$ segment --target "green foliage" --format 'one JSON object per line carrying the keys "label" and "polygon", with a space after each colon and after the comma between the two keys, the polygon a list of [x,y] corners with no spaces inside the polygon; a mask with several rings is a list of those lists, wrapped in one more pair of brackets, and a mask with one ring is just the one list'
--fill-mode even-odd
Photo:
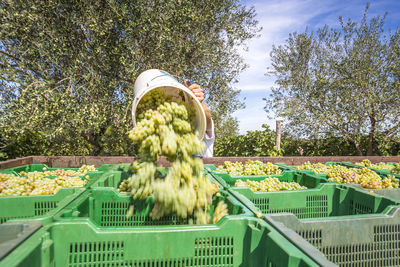
{"label": "green foliage", "polygon": [[236,136],[238,135],[239,123],[237,119],[230,116],[222,118],[217,118],[213,120],[216,125],[220,125],[215,130],[215,136],[219,138],[222,138],[232,136]]}
{"label": "green foliage", "polygon": [[264,131],[248,131],[246,135],[230,136],[225,137],[221,138],[217,137],[215,141],[214,148],[214,156],[218,157],[219,156],[277,156],[282,155],[283,151],[277,151],[275,144],[275,132],[271,131],[268,125],[263,125]]}
{"label": "green foliage", "polygon": [[[233,136],[221,138],[217,137],[214,146],[214,156],[300,156],[299,151],[300,146],[303,150],[303,156],[357,156],[358,152],[354,149],[354,145],[345,137],[329,136],[322,138],[297,138],[286,132],[283,133],[281,139],[281,151],[277,154],[275,144],[275,132],[270,130],[267,125],[264,131],[250,131],[245,135]],[[384,138],[378,132],[377,145],[377,150],[375,155],[386,156],[393,156],[400,155],[400,138],[394,138],[390,139]],[[368,135],[364,135],[357,137],[361,140],[360,149],[365,153],[368,149]]]}
{"label": "green foliage", "polygon": [[152,68],[164,69],[174,75],[197,82],[205,89],[207,100],[216,122],[216,130],[220,129],[220,122],[243,104],[238,100],[239,92],[231,87],[245,66],[235,47],[256,36],[258,29],[254,9],[245,7],[236,0],[176,1],[145,0],[131,1],[44,1],[7,1],[0,4],[0,108],[0,126],[5,132],[5,145],[9,146],[16,137],[26,131],[39,132],[49,147],[38,152],[42,154],[123,155],[133,153],[127,138],[127,132],[132,126],[131,113],[133,82],[142,71]]}
{"label": "green foliage", "polygon": [[[368,21],[367,17],[369,5],[367,7],[362,20],[359,24],[351,20],[345,21],[340,17],[341,28],[337,29],[326,26],[313,33],[292,33],[284,44],[274,48],[271,54],[272,62],[272,68],[269,73],[276,76],[276,86],[267,100],[266,111],[275,111],[278,115],[286,118],[292,131],[298,137],[307,137],[313,139],[323,138],[329,142],[329,136],[340,136],[346,138],[354,147],[358,155],[378,153],[377,138],[377,133],[386,138],[399,137],[400,121],[400,78],[400,30],[389,32],[384,32],[384,23],[386,15],[382,18],[378,16]],[[368,135],[367,148],[364,152],[364,135]]]}
{"label": "green foliage", "polygon": [[[2,143],[4,149],[2,149],[3,155],[4,160],[8,158],[12,159],[18,157],[32,155],[42,155],[42,152],[47,150],[46,149],[49,144],[45,138],[43,138],[43,133],[29,130],[23,130],[18,133],[18,135],[15,133],[6,133],[11,134],[15,137],[11,138],[7,135],[1,136],[3,141]],[[6,145],[4,141],[11,139],[11,142]]]}
{"label": "green foliage", "polygon": [[303,148],[303,156],[357,156],[358,154],[353,145],[346,139],[342,137],[336,137],[332,136],[323,138],[312,138],[308,139],[302,138],[294,138],[288,135],[283,135],[282,140],[282,146],[285,151],[285,156],[299,156],[299,147]]}

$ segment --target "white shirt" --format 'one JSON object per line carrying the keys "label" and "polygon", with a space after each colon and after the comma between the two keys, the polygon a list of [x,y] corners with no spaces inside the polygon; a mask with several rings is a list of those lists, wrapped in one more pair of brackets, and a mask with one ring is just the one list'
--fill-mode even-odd
{"label": "white shirt", "polygon": [[211,120],[211,136],[208,136],[206,131],[204,138],[203,139],[204,144],[205,142],[206,148],[203,154],[203,157],[213,157],[213,147],[215,138],[214,131],[214,125],[212,119]]}

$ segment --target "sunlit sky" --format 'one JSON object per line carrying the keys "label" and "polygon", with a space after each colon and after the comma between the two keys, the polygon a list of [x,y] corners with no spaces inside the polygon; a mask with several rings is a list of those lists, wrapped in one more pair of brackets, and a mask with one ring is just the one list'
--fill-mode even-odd
{"label": "sunlit sky", "polygon": [[262,123],[270,125],[272,129],[275,129],[275,120],[269,120],[266,113],[263,109],[265,104],[262,98],[268,97],[271,88],[274,84],[274,77],[265,76],[268,67],[270,67],[270,54],[273,45],[283,44],[291,32],[304,32],[307,26],[311,30],[315,30],[322,27],[326,24],[332,27],[339,27],[339,16],[357,21],[361,20],[363,14],[367,3],[371,3],[369,11],[369,18],[378,15],[383,16],[387,10],[389,13],[386,19],[385,28],[394,30],[400,26],[400,0],[363,1],[351,0],[288,0],[258,1],[249,0],[241,2],[248,6],[254,6],[257,13],[257,19],[262,27],[261,36],[248,42],[248,52],[243,51],[242,55],[249,68],[241,74],[239,82],[233,86],[241,90],[240,98],[245,100],[246,108],[241,110],[236,111],[233,115],[239,120],[240,134],[245,134],[250,130],[261,130]]}

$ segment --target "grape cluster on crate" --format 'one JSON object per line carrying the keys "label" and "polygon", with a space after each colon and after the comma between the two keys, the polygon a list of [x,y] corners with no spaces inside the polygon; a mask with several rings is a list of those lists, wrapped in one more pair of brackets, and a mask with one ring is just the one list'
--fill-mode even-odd
{"label": "grape cluster on crate", "polygon": [[[202,160],[194,155],[203,153],[205,146],[194,131],[194,109],[182,101],[172,101],[171,96],[166,95],[163,90],[152,90],[143,97],[137,108],[137,123],[135,128],[130,131],[129,138],[139,145],[139,160],[135,161],[132,168],[133,175],[121,183],[119,188],[119,192],[129,192],[134,199],[144,200],[152,195],[155,203],[150,215],[155,220],[168,215],[175,214],[182,218],[193,217],[194,221],[189,222],[200,224],[215,223],[224,216],[228,214],[227,205],[221,200],[217,200],[213,215],[209,214],[213,196],[218,190],[218,186],[212,183],[204,174],[204,168]],[[164,156],[173,164],[165,177],[158,172],[156,165],[159,156]],[[132,215],[134,207],[130,207],[128,217]]]}
{"label": "grape cluster on crate", "polygon": [[271,178],[266,178],[265,180],[257,182],[258,181],[245,180],[247,181],[237,180],[235,183],[235,187],[247,187],[251,189],[252,191],[257,192],[270,192],[274,191],[293,190],[307,189],[307,187],[301,185],[293,181],[294,182],[284,182],[275,177],[269,177]]}
{"label": "grape cluster on crate", "polygon": [[260,161],[256,161],[248,160],[245,164],[238,162],[225,161],[223,165],[217,167],[216,171],[222,172],[226,172],[232,176],[255,175],[278,175],[282,173],[278,166],[270,162],[264,163]]}
{"label": "grape cluster on crate", "polygon": [[[89,176],[85,174],[89,171],[95,171],[94,165],[84,165],[77,171],[60,169],[48,171],[44,168],[42,173],[38,171],[28,172],[21,171],[18,176],[11,174],[0,173],[0,197],[13,196],[20,196],[41,195],[56,194],[61,188],[78,187],[82,187],[88,182]],[[83,176],[86,175],[84,179],[78,176]]]}

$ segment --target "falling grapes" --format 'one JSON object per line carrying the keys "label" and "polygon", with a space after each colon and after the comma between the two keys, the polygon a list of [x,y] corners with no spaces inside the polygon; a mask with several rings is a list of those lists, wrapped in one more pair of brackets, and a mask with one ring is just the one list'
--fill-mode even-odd
{"label": "falling grapes", "polygon": [[282,172],[277,165],[270,163],[271,162],[264,163],[260,161],[256,161],[248,160],[244,165],[240,162],[235,162],[225,161],[223,165],[217,167],[216,171],[225,172],[233,176],[254,175],[278,175]]}
{"label": "falling grapes", "polygon": [[247,181],[237,180],[235,183],[235,187],[247,187],[251,189],[252,191],[257,192],[270,192],[274,191],[293,190],[307,189],[307,187],[301,185],[295,182],[284,182],[275,177],[271,177],[258,182],[257,181],[245,180]]}
{"label": "falling grapes", "polygon": [[[211,217],[208,212],[212,203],[212,196],[219,190],[204,175],[204,169],[202,159],[192,156],[204,152],[205,146],[194,131],[194,110],[182,101],[175,102],[161,90],[152,90],[143,97],[138,106],[136,118],[137,122],[136,127],[129,132],[130,139],[139,146],[138,160],[133,163],[133,175],[119,185],[119,192],[129,192],[135,200],[143,200],[152,195],[155,203],[150,215],[152,219],[156,220],[168,215],[175,214],[182,218],[194,217],[197,224],[215,223],[227,213],[226,206],[218,203],[215,210],[219,214]],[[158,176],[156,164],[159,156],[164,156],[173,164],[165,177]]]}

